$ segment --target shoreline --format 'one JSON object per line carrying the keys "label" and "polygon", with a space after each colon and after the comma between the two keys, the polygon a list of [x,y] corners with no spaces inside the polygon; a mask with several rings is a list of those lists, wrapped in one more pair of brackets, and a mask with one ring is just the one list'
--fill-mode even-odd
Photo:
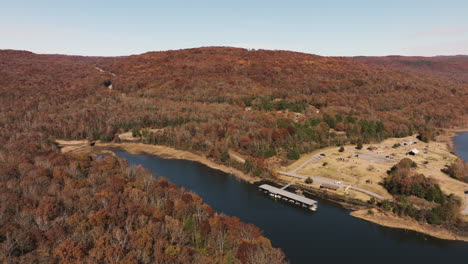
{"label": "shoreline", "polygon": [[131,154],[137,155],[142,154],[160,156],[158,157],[169,159],[180,159],[192,161],[200,163],[214,169],[219,170],[232,175],[239,179],[253,184],[253,183],[263,180],[257,177],[251,176],[241,171],[234,168],[219,164],[205,157],[186,151],[182,150],[178,150],[170,147],[158,145],[152,145],[141,143],[96,143],[91,152],[95,152],[99,147],[105,150],[114,149],[120,149],[125,151]]}
{"label": "shoreline", "polygon": [[[447,229],[436,226],[428,225],[422,225],[414,220],[397,217],[382,213],[379,209],[374,208],[375,215],[368,214],[368,209],[373,209],[370,207],[362,210],[363,203],[359,205],[345,199],[338,194],[321,193],[317,190],[303,186],[298,186],[302,190],[318,197],[340,204],[344,208],[354,210],[349,215],[375,224],[392,228],[411,230],[420,233],[441,239],[468,242],[468,236],[458,236]],[[95,146],[90,149],[88,148],[78,150],[83,151],[88,150],[89,152],[110,151],[117,149],[122,150],[135,155],[153,155],[169,159],[181,159],[193,161],[201,163],[211,168],[216,169],[235,176],[237,178],[251,184],[267,180],[280,185],[284,183],[282,179],[263,179],[251,176],[234,168],[219,164],[207,158],[188,151],[180,150],[165,146],[132,142],[114,143],[106,143],[96,142]],[[444,135],[443,139],[438,139],[437,141],[446,143],[449,148],[449,143],[454,136],[461,132],[468,132],[468,129],[459,129],[455,130],[446,130],[448,133]]]}
{"label": "shoreline", "polygon": [[446,228],[441,227],[428,224],[422,224],[413,219],[406,217],[402,218],[394,215],[390,213],[383,212],[380,210],[374,210],[373,209],[374,213],[369,215],[368,210],[357,210],[350,213],[351,216],[376,224],[387,227],[392,228],[408,230],[423,234],[440,239],[458,241],[468,242],[468,236],[464,235],[458,235]]}
{"label": "shoreline", "polygon": [[[248,183],[253,184],[266,181],[281,186],[290,183],[279,178],[273,179],[265,179],[251,176],[234,168],[219,164],[204,157],[187,151],[174,149],[170,147],[158,145],[151,145],[142,143],[130,142],[125,142],[123,143],[97,143],[91,152],[108,151],[112,152],[117,149],[136,155],[154,155],[166,159],[182,159],[201,163],[211,168],[216,169],[235,176],[235,177]],[[330,201],[337,203],[347,209],[355,208],[361,208],[365,203],[364,201],[358,200],[349,201],[347,197],[334,193],[323,191],[319,189],[298,184],[298,188],[310,194],[321,198]]]}
{"label": "shoreline", "polygon": [[[332,191],[326,191],[319,189],[321,188],[310,186],[298,185],[292,189],[297,190],[302,190],[303,194],[307,194],[313,197],[317,197],[340,205],[344,208],[348,210],[362,210],[364,207],[366,210],[370,208],[368,204],[361,200],[355,198],[351,198],[335,193]],[[280,185],[284,185],[288,183],[287,181],[277,180],[279,181],[274,181],[276,184],[281,183]]]}
{"label": "shoreline", "polygon": [[[369,214],[367,210],[357,210],[350,213],[351,216],[376,224],[387,227],[412,231],[423,234],[440,239],[455,241],[459,241],[468,242],[468,235],[458,235],[446,228],[441,227],[428,224],[422,224],[411,218],[407,217],[402,218],[394,215],[391,213],[384,212],[377,208],[374,210],[374,214]],[[468,128],[452,128],[450,129],[444,129],[444,134],[437,136],[434,141],[444,143],[447,145],[447,151],[458,157],[455,152],[456,148],[452,139],[461,133],[468,132]]]}
{"label": "shoreline", "polygon": [[448,144],[447,145],[447,150],[455,155],[456,148],[453,142],[453,138],[457,136],[461,133],[468,132],[468,128],[452,128],[448,129],[444,129],[444,134],[436,136],[435,141]]}

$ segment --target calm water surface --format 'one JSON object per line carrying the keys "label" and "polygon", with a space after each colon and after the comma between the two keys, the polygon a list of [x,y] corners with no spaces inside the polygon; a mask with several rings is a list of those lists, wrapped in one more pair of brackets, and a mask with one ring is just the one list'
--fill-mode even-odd
{"label": "calm water surface", "polygon": [[456,151],[456,155],[462,158],[466,161],[468,162],[468,132],[461,132],[463,133],[459,133],[456,137],[453,138],[454,145],[455,143],[456,148],[455,153]]}
{"label": "calm water surface", "polygon": [[414,232],[388,228],[369,223],[349,216],[349,211],[333,203],[316,198],[319,202],[319,208],[317,212],[312,212],[288,203],[278,202],[258,191],[256,186],[242,182],[225,173],[195,162],[183,160],[167,159],[145,155],[132,155],[125,152],[117,152],[117,156],[125,158],[133,165],[141,165],[159,175],[167,178],[174,183],[186,187],[199,195],[216,210],[225,214],[239,217],[242,221],[253,223],[263,230],[265,236],[269,238],[274,246],[282,249],[292,264],[309,263],[437,263],[450,263],[447,261],[457,261],[453,263],[468,263],[468,243],[447,241],[431,238]]}

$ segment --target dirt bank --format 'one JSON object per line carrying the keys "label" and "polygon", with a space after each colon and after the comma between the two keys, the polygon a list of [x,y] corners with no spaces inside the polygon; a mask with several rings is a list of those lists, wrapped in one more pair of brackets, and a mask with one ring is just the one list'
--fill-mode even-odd
{"label": "dirt bank", "polygon": [[116,149],[121,149],[129,153],[137,155],[140,154],[146,154],[159,156],[163,158],[176,159],[180,159],[189,160],[201,163],[207,166],[215,169],[220,170],[226,173],[231,174],[242,180],[252,183],[262,180],[259,178],[248,175],[243,172],[233,168],[218,164],[211,160],[202,156],[186,151],[176,149],[164,146],[144,144],[142,143],[99,143],[98,141],[94,147],[93,151],[107,149],[107,150]]}
{"label": "dirt bank", "polygon": [[351,212],[350,215],[376,224],[388,227],[415,231],[421,233],[434,237],[442,239],[451,240],[455,240],[468,242],[468,236],[460,235],[448,229],[428,224],[421,224],[415,220],[408,217],[401,218],[390,213],[379,211],[373,209],[374,214],[370,214],[367,210],[360,210]]}
{"label": "dirt bank", "polygon": [[453,143],[453,137],[457,136],[460,133],[464,132],[468,132],[468,128],[453,128],[451,129],[444,129],[444,132],[440,135],[437,136],[435,140],[439,142],[442,142],[447,144],[448,150],[449,151],[453,153],[455,152],[455,147]]}

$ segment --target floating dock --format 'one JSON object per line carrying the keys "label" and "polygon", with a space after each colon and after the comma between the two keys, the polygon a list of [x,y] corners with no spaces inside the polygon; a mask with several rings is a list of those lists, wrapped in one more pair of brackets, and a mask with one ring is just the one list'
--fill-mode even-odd
{"label": "floating dock", "polygon": [[313,211],[316,211],[318,207],[318,202],[316,201],[303,196],[298,195],[291,192],[286,191],[283,189],[277,188],[273,186],[267,184],[263,184],[259,186],[259,190],[270,195],[271,196],[275,198],[279,198],[290,202],[295,204],[300,205]]}

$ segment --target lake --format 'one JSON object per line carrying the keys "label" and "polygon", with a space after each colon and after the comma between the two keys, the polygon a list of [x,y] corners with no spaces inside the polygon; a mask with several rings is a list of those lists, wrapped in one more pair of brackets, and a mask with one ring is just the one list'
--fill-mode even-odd
{"label": "lake", "polygon": [[455,147],[455,151],[456,155],[462,158],[466,161],[468,162],[468,132],[460,132],[462,133],[458,133],[457,136],[454,137],[453,140]]}
{"label": "lake", "polygon": [[[370,223],[350,216],[349,211],[334,203],[314,197],[319,203],[318,212],[313,212],[291,204],[273,200],[268,196],[258,191],[257,186],[240,181],[233,176],[192,161],[172,159],[163,159],[155,156],[145,155],[134,155],[124,152],[116,152],[117,156],[127,159],[131,165],[140,165],[151,170],[156,174],[168,178],[171,182],[185,187],[202,197],[204,201],[217,211],[229,215],[239,217],[242,221],[253,223],[263,230],[265,236],[270,239],[273,245],[282,249],[292,264],[311,263],[444,263],[451,260],[461,263],[468,263],[468,243],[442,240],[433,238],[415,232],[389,228]],[[466,158],[466,148],[460,148],[458,144],[466,144],[468,137],[468,132],[464,139],[457,139],[458,151],[463,151]]]}

